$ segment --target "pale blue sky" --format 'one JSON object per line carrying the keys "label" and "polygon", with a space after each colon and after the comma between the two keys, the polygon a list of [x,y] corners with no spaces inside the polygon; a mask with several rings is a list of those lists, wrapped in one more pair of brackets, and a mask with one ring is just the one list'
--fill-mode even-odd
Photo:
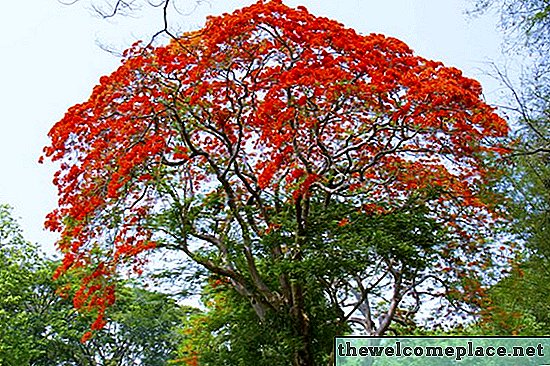
{"label": "pale blue sky", "polygon": [[[50,164],[36,164],[42,148],[48,141],[47,132],[71,105],[85,100],[101,75],[108,73],[118,65],[120,60],[97,47],[96,41],[121,49],[139,38],[146,38],[161,27],[160,14],[148,12],[137,13],[139,17],[106,21],[95,18],[87,7],[89,0],[84,0],[72,6],[63,6],[55,0],[5,0],[0,7],[0,203],[9,203],[14,207],[28,239],[41,244],[49,253],[53,251],[54,236],[42,230],[44,216],[57,204],[56,191],[51,183],[54,167]],[[439,60],[462,69],[467,76],[474,77],[481,81],[489,102],[496,100],[497,84],[480,71],[486,61],[499,59],[500,38],[495,29],[494,19],[487,17],[470,21],[462,13],[469,0],[316,0],[284,0],[288,6],[305,5],[312,13],[335,19],[363,34],[374,32],[396,37],[404,41],[421,56]],[[210,0],[194,9],[193,0],[180,0],[182,12],[191,12],[186,16],[174,14],[173,24],[179,24],[179,29],[186,30],[195,29],[204,23],[204,15],[224,13],[254,2],[245,0],[231,1]]]}

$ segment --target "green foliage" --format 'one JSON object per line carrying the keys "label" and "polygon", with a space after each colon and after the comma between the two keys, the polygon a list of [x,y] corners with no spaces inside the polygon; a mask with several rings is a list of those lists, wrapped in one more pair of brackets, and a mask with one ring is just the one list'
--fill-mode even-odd
{"label": "green foliage", "polygon": [[[269,310],[263,319],[259,319],[248,301],[241,296],[223,280],[214,279],[204,288],[202,301],[207,305],[206,309],[191,316],[185,326],[185,337],[180,348],[180,361],[182,365],[244,365],[286,366],[292,363],[292,355],[303,347],[290,315],[290,308],[286,313]],[[306,297],[308,313],[313,315],[312,323],[314,343],[313,352],[317,364],[326,364],[333,344],[333,334],[340,334],[345,329],[337,329],[331,320],[332,314],[326,307],[326,303],[321,294],[309,293]]]}
{"label": "green foliage", "polygon": [[39,352],[33,347],[32,336],[33,331],[29,325],[33,319],[33,315],[28,311],[32,304],[29,300],[34,298],[35,294],[31,285],[35,278],[34,270],[37,265],[32,255],[36,248],[24,240],[20,228],[17,223],[12,217],[10,207],[6,205],[0,205],[0,331],[0,363],[7,365],[26,365]]}
{"label": "green foliage", "polygon": [[[441,248],[447,247],[449,235],[436,220],[428,215],[428,209],[422,204],[412,202],[403,209],[389,213],[365,215],[347,204],[333,204],[330,210],[324,209],[322,203],[313,200],[310,209],[312,218],[301,239],[302,249],[300,261],[271,261],[269,257],[262,257],[257,264],[263,278],[270,279],[267,285],[275,287],[281,276],[285,274],[303,281],[305,310],[309,317],[312,338],[315,342],[312,348],[316,364],[325,364],[331,356],[333,336],[340,334],[349,334],[353,331],[339,307],[338,296],[342,296],[346,281],[354,277],[372,279],[371,270],[379,277],[385,262],[391,262],[399,273],[399,281],[414,286],[422,274],[438,275],[437,264],[445,260]],[[268,309],[261,319],[250,304],[254,301],[237,293],[225,277],[213,276],[203,291],[203,302],[207,308],[191,316],[184,331],[185,337],[180,349],[179,360],[182,365],[287,365],[292,363],[291,355],[302,348],[302,340],[294,330],[296,325],[290,308],[276,311]],[[292,211],[281,208],[273,229],[262,237],[258,245],[267,248],[297,240],[293,234],[297,222]],[[426,334],[432,332],[418,327],[413,320],[415,312],[423,304],[414,302],[414,295],[399,307],[390,328],[391,334]],[[386,281],[367,291],[373,300],[363,302],[364,306],[371,306],[372,316],[376,320],[386,314],[388,303],[383,301],[383,296],[392,291],[392,281]],[[426,285],[425,292],[432,291]]]}
{"label": "green foliage", "polygon": [[550,285],[548,267],[542,262],[536,259],[532,259],[518,265],[510,274],[491,289],[489,301],[482,320],[474,329],[485,335],[524,335],[529,336],[550,334]]}
{"label": "green foliage", "polygon": [[287,365],[291,363],[290,357],[293,349],[292,335],[284,330],[288,328],[282,324],[278,324],[281,320],[274,314],[268,314],[265,321],[261,322],[254,313],[253,309],[241,296],[235,295],[234,291],[222,285],[215,288],[207,287],[203,296],[203,300],[210,307],[204,312],[198,313],[191,317],[185,331],[186,337],[180,350],[180,360],[187,364],[193,364],[192,360],[196,358],[200,365],[249,365],[252,360],[257,360],[257,365]]}
{"label": "green foliage", "polygon": [[[513,177],[516,178],[514,182],[514,188],[515,199],[511,208],[515,221],[514,229],[516,234],[527,243],[528,247],[536,252],[535,256],[540,256],[550,261],[550,215],[550,165],[548,164],[550,157],[550,153],[540,153],[538,154],[528,154],[520,155],[515,159],[516,165]],[[533,143],[533,139],[529,139],[528,142]]]}
{"label": "green foliage", "polygon": [[0,366],[53,366],[57,365],[72,366],[108,366],[138,364],[153,366],[167,365],[167,361],[175,357],[175,351],[181,339],[179,328],[190,310],[180,306],[172,299],[166,295],[129,286],[120,286],[117,295],[117,301],[110,313],[110,320],[104,329],[96,331],[91,339],[82,344],[81,339],[94,320],[94,315],[86,312],[78,313],[70,300],[60,297],[57,291],[70,283],[71,278],[65,278],[65,282],[57,283],[52,280],[52,274],[59,263],[45,258],[35,246],[24,240],[18,224],[12,217],[8,206],[2,205],[0,209]]}
{"label": "green foliage", "polygon": [[[389,214],[380,214],[366,215],[354,208],[344,205],[333,205],[330,210],[326,210],[320,205],[314,205],[311,227],[307,233],[309,246],[307,254],[311,262],[309,267],[303,268],[307,272],[316,267],[319,276],[347,276],[377,262],[380,256],[388,260],[395,260],[411,270],[417,272],[426,268],[433,258],[437,245],[444,245],[444,233],[440,227],[433,218],[429,218],[427,208],[422,205],[411,205],[402,210],[395,211]],[[328,255],[321,257],[317,256],[318,250],[329,251]],[[343,216],[346,220],[342,221]]]}

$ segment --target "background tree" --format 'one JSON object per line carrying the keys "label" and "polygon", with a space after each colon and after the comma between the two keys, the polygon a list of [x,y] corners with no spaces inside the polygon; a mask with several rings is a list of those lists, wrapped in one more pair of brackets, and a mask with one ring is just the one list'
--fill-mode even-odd
{"label": "background tree", "polygon": [[110,311],[108,320],[103,328],[93,330],[93,336],[88,329],[94,320],[94,315],[89,313],[76,313],[71,302],[63,301],[55,316],[51,316],[41,321],[47,331],[42,334],[47,340],[44,344],[44,352],[41,358],[34,360],[33,365],[76,365],[105,366],[141,364],[155,366],[167,365],[177,357],[176,351],[181,341],[181,326],[192,309],[178,306],[173,299],[164,294],[147,291],[138,288],[121,286],[117,294],[117,302]]}
{"label": "background tree", "polygon": [[486,327],[494,334],[514,333],[535,334],[549,332],[548,305],[550,298],[547,289],[550,278],[550,144],[549,122],[550,118],[550,57],[550,4],[543,0],[502,0],[498,1],[477,1],[477,11],[495,10],[500,17],[499,27],[505,34],[503,48],[512,56],[521,56],[523,73],[517,86],[502,71],[497,69],[497,76],[510,93],[512,103],[506,106],[514,123],[513,137],[517,142],[511,158],[505,184],[511,198],[509,207],[513,223],[509,230],[518,242],[518,248],[525,249],[518,259],[519,263],[507,278],[492,289],[490,307],[486,317]]}
{"label": "background tree", "polygon": [[428,295],[474,306],[483,289],[479,275],[495,254],[484,239],[498,214],[486,185],[492,181],[493,169],[484,163],[487,157],[507,151],[498,141],[507,134],[508,126],[480,99],[481,87],[476,81],[463,77],[459,70],[417,56],[401,41],[379,35],[361,36],[335,22],[310,15],[305,8],[290,9],[278,1],[268,1],[210,20],[203,30],[183,35],[164,47],[136,46],[126,52],[122,66],[110,76],[103,77],[88,101],[75,106],[50,130],[51,145],[45,149],[46,155],[62,164],[55,178],[60,193],[60,207],[48,216],[47,227],[62,234],[58,245],[65,255],[59,274],[76,269],[87,273],[74,301],[95,306],[100,320],[111,301],[114,273],[125,268],[140,270],[144,253],[153,249],[173,250],[226,281],[252,307],[259,323],[282,318],[297,342],[292,362],[296,365],[310,365],[324,361],[330,349],[318,353],[319,334],[336,334],[352,324],[366,334],[385,334],[396,317],[411,318]]}
{"label": "background tree", "polygon": [[8,206],[1,205],[0,213],[0,364],[7,366],[51,366],[55,365],[100,366],[129,365],[138,363],[149,365],[163,365],[174,357],[181,338],[178,328],[185,320],[188,310],[180,307],[166,295],[126,286],[119,287],[117,304],[111,309],[110,320],[102,330],[95,331],[95,337],[82,344],[81,339],[94,320],[94,315],[84,312],[78,313],[70,299],[62,298],[56,293],[59,285],[63,289],[63,284],[54,283],[51,276],[59,263],[45,258],[35,246],[24,240],[19,226],[12,217]]}
{"label": "background tree", "polygon": [[13,365],[25,365],[33,358],[36,352],[33,348],[33,343],[28,325],[31,321],[31,317],[26,310],[25,301],[33,296],[32,287],[27,285],[32,281],[32,272],[35,260],[32,255],[31,245],[25,241],[17,222],[12,218],[10,207],[1,204],[0,209],[0,324],[0,359],[2,364]]}

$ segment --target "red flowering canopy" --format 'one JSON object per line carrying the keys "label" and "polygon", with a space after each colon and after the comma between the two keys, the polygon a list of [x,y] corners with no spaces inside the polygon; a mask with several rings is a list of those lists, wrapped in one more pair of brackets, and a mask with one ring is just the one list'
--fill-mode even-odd
{"label": "red flowering canopy", "polygon": [[[177,247],[208,269],[232,280],[237,289],[264,302],[279,301],[278,292],[263,280],[256,264],[261,238],[282,226],[277,211],[284,205],[293,207],[297,233],[307,229],[310,204],[317,196],[329,209],[331,202],[345,203],[365,215],[379,215],[399,209],[413,200],[425,202],[431,214],[458,237],[469,238],[470,228],[491,219],[492,209],[482,193],[489,172],[483,162],[486,156],[504,151],[497,141],[509,131],[505,122],[482,100],[480,83],[463,76],[459,70],[415,55],[402,41],[377,34],[362,36],[334,21],[313,16],[302,7],[292,9],[276,1],[262,1],[233,13],[211,18],[202,30],[188,33],[162,47],[135,45],[127,51],[120,67],[110,75],[102,77],[87,101],[72,107],[50,131],[51,145],[45,148],[45,155],[61,164],[54,181],[59,190],[59,207],[47,217],[46,227],[61,234],[58,246],[65,256],[59,274],[73,268],[85,268],[88,272],[74,302],[78,306],[95,306],[101,311],[113,301],[109,276],[121,265],[140,265],[139,254],[160,245]],[[300,241],[294,240],[276,243],[265,256],[299,258]],[[354,224],[343,216],[339,226]]]}

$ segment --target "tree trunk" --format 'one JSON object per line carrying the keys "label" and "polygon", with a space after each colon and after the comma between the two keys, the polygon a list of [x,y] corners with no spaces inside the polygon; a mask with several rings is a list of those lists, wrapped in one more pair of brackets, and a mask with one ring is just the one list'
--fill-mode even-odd
{"label": "tree trunk", "polygon": [[295,327],[295,332],[302,344],[300,348],[296,350],[293,359],[293,366],[314,366],[314,360],[311,348],[311,336],[309,319],[305,311],[303,294],[301,285],[295,282],[291,284],[292,306],[290,310],[292,319]]}

